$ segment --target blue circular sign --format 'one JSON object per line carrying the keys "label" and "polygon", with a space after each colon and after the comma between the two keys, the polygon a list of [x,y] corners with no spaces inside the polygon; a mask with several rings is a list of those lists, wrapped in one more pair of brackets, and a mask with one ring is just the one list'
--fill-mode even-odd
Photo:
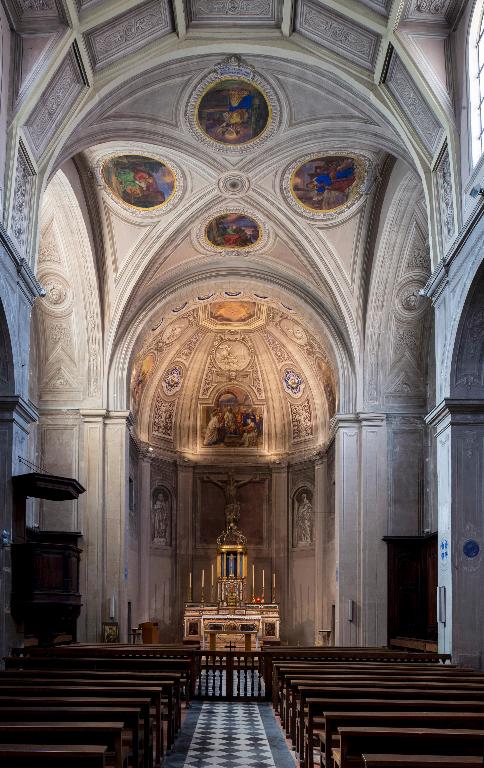
{"label": "blue circular sign", "polygon": [[471,558],[475,558],[479,554],[480,548],[478,542],[472,539],[469,539],[464,543],[463,548],[463,552],[466,557]]}

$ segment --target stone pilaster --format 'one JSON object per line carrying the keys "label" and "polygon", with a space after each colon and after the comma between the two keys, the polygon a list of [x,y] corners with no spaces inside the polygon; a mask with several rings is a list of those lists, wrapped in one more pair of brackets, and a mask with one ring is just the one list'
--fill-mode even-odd
{"label": "stone pilaster", "polygon": [[81,453],[79,479],[88,491],[79,498],[79,527],[83,535],[81,545],[83,552],[81,559],[81,593],[83,597],[83,606],[78,625],[78,636],[80,641],[97,642],[101,635],[101,623],[105,616],[103,602],[105,598],[101,576],[104,571],[103,520],[104,501],[104,422],[106,410],[81,410],[82,449]]}
{"label": "stone pilaster", "polygon": [[28,445],[29,427],[37,418],[37,413],[31,404],[16,396],[2,396],[0,400],[0,652],[7,653],[12,646],[19,644],[21,637],[10,614],[11,572],[11,553],[10,544],[12,540],[23,540],[25,525],[25,520],[15,520],[12,503],[11,476],[28,472],[29,468],[21,463],[20,459],[26,459],[28,454]]}
{"label": "stone pilaster", "polygon": [[139,518],[140,524],[139,540],[140,544],[140,566],[139,589],[139,605],[138,610],[139,618],[139,622],[150,621],[150,559],[151,537],[150,523],[151,509],[151,459],[147,456],[140,459],[140,483],[139,502],[140,514]]}
{"label": "stone pilaster", "polygon": [[184,604],[187,600],[189,585],[189,573],[193,571],[193,562],[192,558],[193,548],[193,497],[194,467],[187,461],[183,460],[178,463],[177,494],[178,503],[176,525],[176,558],[175,571],[176,575],[174,587],[175,595],[170,596],[172,600],[176,600],[177,607],[176,617],[181,632]]}
{"label": "stone pilaster", "polygon": [[289,626],[293,626],[293,618],[289,613],[293,604],[290,591],[289,566],[288,555],[289,549],[288,469],[287,463],[273,463],[272,470],[272,554],[273,568],[276,575],[276,599],[280,606],[282,640],[284,640],[284,633]]}
{"label": "stone pilaster", "polygon": [[114,594],[116,610],[116,619],[120,625],[121,642],[127,642],[127,587],[128,571],[127,559],[129,443],[128,421],[129,411],[121,412],[109,412],[105,419],[104,454],[105,460],[104,487],[104,547],[105,551],[104,572],[103,619],[109,619],[108,603],[109,599]]}
{"label": "stone pilaster", "polygon": [[387,533],[388,498],[387,475],[387,449],[386,418],[384,414],[366,413],[360,414],[361,432],[360,486],[359,558],[359,575],[360,590],[357,605],[361,607],[361,618],[359,642],[364,646],[385,645],[387,641],[387,548],[383,538]]}
{"label": "stone pilaster", "polygon": [[456,662],[483,669],[484,661],[484,600],[482,586],[484,579],[484,517],[483,510],[484,488],[484,400],[467,400],[445,399],[427,416],[427,423],[435,428],[437,443],[439,553],[438,583],[440,595],[438,615],[439,625],[439,651],[449,653]]}
{"label": "stone pilaster", "polygon": [[335,538],[336,558],[335,645],[358,645],[361,623],[361,607],[357,604],[360,591],[359,548],[359,521],[360,513],[359,484],[359,421],[356,415],[338,416],[335,435]]}
{"label": "stone pilaster", "polygon": [[327,456],[323,454],[316,458],[315,465],[315,480],[313,506],[314,514],[315,573],[315,645],[322,645],[324,636],[320,630],[329,628],[326,624],[330,608],[328,612],[328,589],[325,580],[325,543],[327,539],[327,524],[328,510],[326,509],[327,497]]}

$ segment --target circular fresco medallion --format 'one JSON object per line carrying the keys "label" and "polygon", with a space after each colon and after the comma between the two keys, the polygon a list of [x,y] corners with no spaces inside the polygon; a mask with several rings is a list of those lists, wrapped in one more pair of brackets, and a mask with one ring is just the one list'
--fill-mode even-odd
{"label": "circular fresco medallion", "polygon": [[247,248],[255,245],[260,240],[262,233],[260,225],[251,217],[243,213],[228,213],[217,216],[207,224],[205,231],[205,237],[209,244],[217,248],[226,249],[236,249]]}
{"label": "circular fresco medallion", "polygon": [[223,342],[216,348],[214,356],[217,364],[223,371],[240,371],[247,367],[250,361],[251,357],[250,351],[244,343],[236,340],[232,341],[228,340]]}
{"label": "circular fresco medallion", "polygon": [[200,130],[209,138],[217,143],[232,146],[239,146],[248,144],[262,135],[269,125],[271,117],[271,107],[267,97],[261,89],[252,82],[243,78],[222,78],[209,85],[200,97],[196,106],[196,123]]}
{"label": "circular fresco medallion", "polygon": [[147,156],[137,155],[120,155],[106,159],[101,168],[102,178],[114,197],[120,202],[140,210],[150,210],[161,208],[172,198],[176,190],[176,177],[173,170],[159,160]]}
{"label": "circular fresco medallion", "polygon": [[287,170],[283,178],[283,190],[292,207],[312,218],[330,219],[340,215],[348,209],[361,197],[369,166],[368,158],[347,153],[329,153],[311,156],[302,161],[294,162]]}

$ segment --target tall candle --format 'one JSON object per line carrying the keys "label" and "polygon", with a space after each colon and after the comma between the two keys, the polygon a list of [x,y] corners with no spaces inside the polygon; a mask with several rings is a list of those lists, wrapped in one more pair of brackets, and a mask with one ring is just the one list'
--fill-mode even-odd
{"label": "tall candle", "polygon": [[211,567],[211,585],[213,588],[214,584],[214,565],[212,562]]}
{"label": "tall candle", "polygon": [[273,590],[275,590],[276,580],[276,576],[274,571],[273,573]]}
{"label": "tall candle", "polygon": [[263,568],[262,570],[262,590],[264,593],[265,579],[265,572]]}
{"label": "tall candle", "polygon": [[115,619],[115,599],[114,594],[110,596],[109,605],[109,618],[111,619]]}
{"label": "tall candle", "polygon": [[190,572],[189,575],[189,584],[191,590],[192,587],[192,572]]}
{"label": "tall candle", "polygon": [[205,571],[203,568],[202,573],[202,578],[201,585],[203,589],[205,585]]}
{"label": "tall candle", "polygon": [[252,564],[252,586],[254,592],[255,586],[255,566],[256,565]]}

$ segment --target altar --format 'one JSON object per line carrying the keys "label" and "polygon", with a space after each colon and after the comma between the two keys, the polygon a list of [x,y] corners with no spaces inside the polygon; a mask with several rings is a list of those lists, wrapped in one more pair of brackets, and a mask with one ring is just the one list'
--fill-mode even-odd
{"label": "altar", "polygon": [[236,491],[240,483],[236,483],[233,474],[229,473],[224,489],[226,494],[225,517],[225,529],[217,539],[216,560],[217,579],[215,584],[213,564],[211,570],[210,599],[205,602],[205,570],[202,570],[201,589],[201,600],[197,603],[193,601],[192,573],[189,577],[189,593],[184,612],[184,642],[199,642],[202,649],[214,651],[227,648],[248,651],[260,649],[264,644],[278,644],[280,640],[280,622],[279,609],[276,599],[276,585],[274,572],[270,584],[270,600],[266,603],[264,571],[262,571],[262,594],[256,596],[254,567],[252,563],[252,587],[250,595],[247,577],[248,565],[247,538],[238,527],[240,516],[240,505],[236,498]]}
{"label": "altar", "polygon": [[187,603],[185,607],[184,626],[184,639],[188,641],[199,641],[202,649],[215,651],[230,646],[238,650],[258,650],[265,644],[278,644],[280,627],[279,608],[277,604],[247,604],[234,608],[221,606],[217,604]]}

